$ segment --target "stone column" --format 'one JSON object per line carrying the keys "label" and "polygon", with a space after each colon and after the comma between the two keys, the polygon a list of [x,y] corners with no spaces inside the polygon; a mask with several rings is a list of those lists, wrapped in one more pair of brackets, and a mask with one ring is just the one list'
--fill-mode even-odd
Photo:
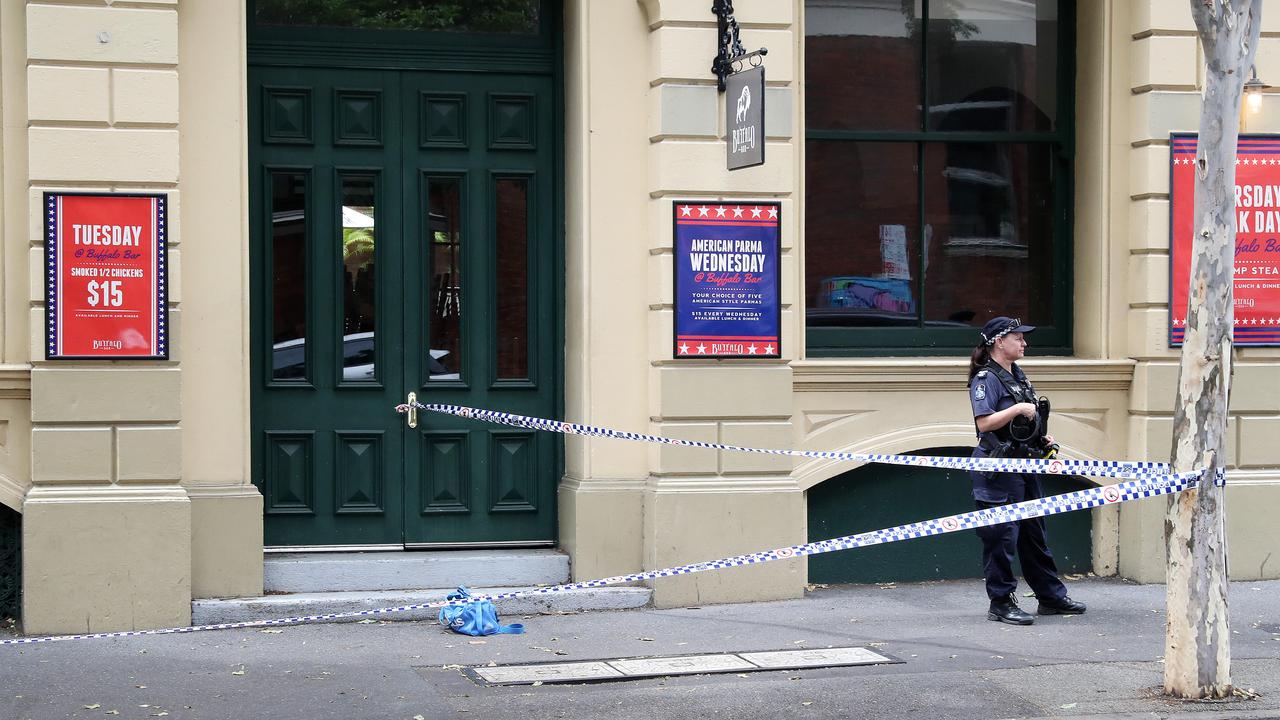
{"label": "stone column", "polygon": [[[23,624],[28,633],[90,632],[188,624],[191,593],[191,511],[187,494],[181,485],[182,455],[181,231],[179,225],[178,13],[176,0],[140,0],[121,7],[86,0],[78,3],[26,4],[27,41],[31,337],[32,487],[24,502]],[[168,193],[169,205],[171,335],[169,362],[45,361],[44,340],[42,192],[49,190]]]}
{"label": "stone column", "polygon": [[[647,202],[649,410],[653,431],[662,435],[730,444],[782,448],[794,443],[791,359],[801,356],[802,321],[796,314],[800,284],[795,245],[802,223],[796,211],[801,176],[796,81],[801,71],[802,36],[798,22],[804,4],[790,1],[740,0],[734,3],[743,45],[750,51],[766,46],[766,164],[731,172],[726,169],[724,98],[710,69],[717,50],[717,21],[708,4],[671,0],[642,0],[648,19],[649,103]],[[672,202],[688,199],[731,202],[780,201],[782,210],[782,360],[673,360]],[[652,569],[805,542],[805,497],[792,476],[791,458],[662,446],[651,451],[651,469],[644,495],[644,566]],[[806,579],[803,559],[660,580],[653,585],[658,607],[799,597]]]}

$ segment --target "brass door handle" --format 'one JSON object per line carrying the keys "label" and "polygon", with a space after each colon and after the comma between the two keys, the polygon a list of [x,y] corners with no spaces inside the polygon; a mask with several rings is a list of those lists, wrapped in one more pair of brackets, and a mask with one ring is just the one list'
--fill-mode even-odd
{"label": "brass door handle", "polygon": [[415,392],[409,392],[407,399],[408,410],[407,415],[407,420],[409,428],[416,428],[418,423],[417,418],[417,397]]}

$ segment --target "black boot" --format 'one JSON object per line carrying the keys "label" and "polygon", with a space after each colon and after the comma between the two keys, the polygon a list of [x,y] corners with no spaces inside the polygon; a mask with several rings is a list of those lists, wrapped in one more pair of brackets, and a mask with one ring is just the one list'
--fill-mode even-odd
{"label": "black boot", "polygon": [[1033,617],[1019,608],[1014,595],[1010,595],[992,600],[988,613],[988,620],[1018,625],[1031,625],[1034,621]]}
{"label": "black boot", "polygon": [[1039,599],[1037,614],[1042,615],[1071,614],[1082,614],[1086,612],[1086,605],[1081,602],[1075,601],[1068,597],[1064,596],[1063,598],[1054,600]]}

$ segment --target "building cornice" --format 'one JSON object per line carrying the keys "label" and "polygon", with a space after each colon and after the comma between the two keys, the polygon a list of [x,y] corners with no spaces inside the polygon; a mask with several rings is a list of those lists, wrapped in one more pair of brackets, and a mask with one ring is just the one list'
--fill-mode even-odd
{"label": "building cornice", "polygon": [[[952,391],[966,386],[968,360],[959,358],[887,358],[883,359],[820,359],[795,361],[791,363],[795,392],[867,392]],[[1131,388],[1136,362],[1130,359],[1102,360],[1057,357],[1027,359],[1019,363],[1032,379],[1038,390],[1088,390],[1127,391]]]}

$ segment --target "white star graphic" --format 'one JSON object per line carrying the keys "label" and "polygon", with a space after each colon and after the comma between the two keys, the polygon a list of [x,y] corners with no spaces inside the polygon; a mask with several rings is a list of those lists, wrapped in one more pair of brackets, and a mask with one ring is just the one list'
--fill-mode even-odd
{"label": "white star graphic", "polygon": [[716,217],[721,218],[726,216],[726,209],[722,206],[716,207]]}
{"label": "white star graphic", "polygon": [[757,354],[757,347],[754,343],[749,345],[748,346],[748,354],[754,355]]}
{"label": "white star graphic", "polygon": [[706,206],[702,206],[698,208],[700,217],[709,217],[709,210]]}
{"label": "white star graphic", "polygon": [[700,344],[697,346],[698,354],[706,354],[707,348],[706,344]]}
{"label": "white star graphic", "polygon": [[686,343],[681,343],[679,346],[679,350],[680,354],[689,354],[689,345]]}
{"label": "white star graphic", "polygon": [[764,348],[764,354],[769,355],[774,354],[774,346],[771,344],[766,344]]}
{"label": "white star graphic", "polygon": [[692,209],[691,206],[686,205],[681,208],[683,216],[691,216]]}
{"label": "white star graphic", "polygon": [[769,219],[776,219],[778,215],[778,211],[776,207],[771,207],[769,211]]}
{"label": "white star graphic", "polygon": [[752,219],[761,217],[762,211],[760,207],[753,207],[751,213],[752,211]]}
{"label": "white star graphic", "polygon": [[733,212],[733,218],[741,218],[743,215],[743,209],[740,207],[734,207]]}

